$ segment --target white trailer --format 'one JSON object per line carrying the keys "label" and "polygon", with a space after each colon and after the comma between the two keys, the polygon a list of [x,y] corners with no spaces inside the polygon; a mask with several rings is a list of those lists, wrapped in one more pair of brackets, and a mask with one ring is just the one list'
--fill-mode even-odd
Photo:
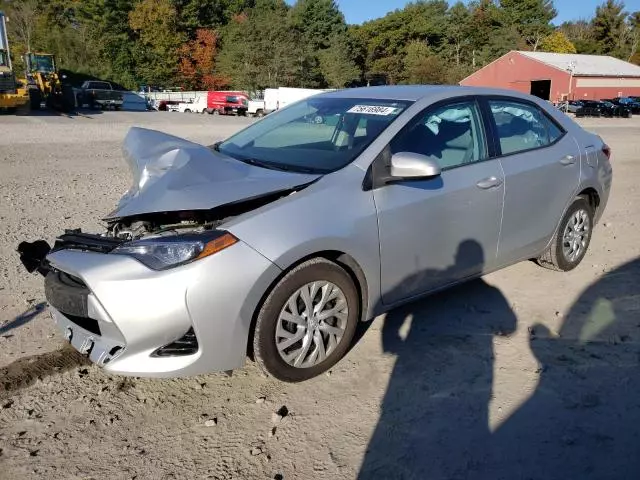
{"label": "white trailer", "polygon": [[268,113],[285,107],[290,104],[304,99],[330,90],[282,87],[275,89],[266,89],[264,94],[265,108],[265,112]]}

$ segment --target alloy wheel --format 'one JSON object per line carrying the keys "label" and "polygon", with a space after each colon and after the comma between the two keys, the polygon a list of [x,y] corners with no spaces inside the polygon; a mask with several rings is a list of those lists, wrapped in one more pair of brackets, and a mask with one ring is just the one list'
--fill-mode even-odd
{"label": "alloy wheel", "polygon": [[346,329],[349,311],[346,297],[343,291],[333,283],[325,281],[316,281],[303,286],[291,295],[279,314],[275,336],[276,347],[282,359],[289,365],[299,368],[310,368],[324,361],[336,348],[342,340]]}
{"label": "alloy wheel", "polygon": [[590,218],[587,212],[583,209],[578,209],[571,217],[567,223],[563,235],[563,241],[562,248],[563,254],[566,260],[572,263],[578,261],[586,250],[591,230]]}

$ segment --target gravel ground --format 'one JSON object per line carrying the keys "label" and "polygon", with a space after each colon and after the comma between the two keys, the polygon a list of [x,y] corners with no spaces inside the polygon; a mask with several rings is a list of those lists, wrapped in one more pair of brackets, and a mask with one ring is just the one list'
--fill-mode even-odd
{"label": "gravel ground", "polygon": [[219,374],[179,380],[132,379],[107,375],[64,346],[46,311],[41,277],[24,273],[14,249],[21,240],[52,239],[65,228],[99,229],[99,218],[110,211],[129,184],[129,174],[120,154],[120,145],[130,125],[146,126],[209,144],[241,128],[252,120],[171,113],[107,113],[72,116],[0,116],[0,365],[0,478],[225,479],[399,478],[432,479],[484,478],[497,479],[640,479],[640,232],[639,193],[640,119],[581,119],[586,127],[600,134],[613,147],[614,189],[604,219],[596,231],[587,259],[573,272],[560,275],[526,262],[393,312],[361,329],[361,336],[349,355],[328,374],[301,385],[285,385],[263,377],[252,363],[230,376]]}

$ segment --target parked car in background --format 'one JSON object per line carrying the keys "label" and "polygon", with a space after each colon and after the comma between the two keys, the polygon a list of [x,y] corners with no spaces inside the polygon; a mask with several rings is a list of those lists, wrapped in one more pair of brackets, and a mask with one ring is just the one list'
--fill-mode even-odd
{"label": "parked car in background", "polygon": [[179,112],[180,104],[182,102],[167,102],[166,105],[166,110],[170,112]]}
{"label": "parked car in background", "polygon": [[178,104],[178,111],[182,113],[200,113],[202,114],[207,112],[207,97],[201,96],[193,100],[186,102],[182,102]]}
{"label": "parked car in background", "polygon": [[617,97],[611,100],[614,103],[626,107],[634,114],[640,114],[640,103],[632,98],[628,97]]}
{"label": "parked car in background", "polygon": [[207,109],[208,113],[216,115],[246,115],[248,109],[249,97],[245,92],[239,91],[209,91],[207,94]]}
{"label": "parked car in background", "polygon": [[257,100],[249,100],[247,113],[252,116],[260,118],[266,115],[265,106],[265,100]]}
{"label": "parked car in background", "polygon": [[170,106],[175,106],[174,108],[178,109],[177,108],[177,107],[180,102],[176,100],[153,100],[153,101],[152,105],[155,110],[160,111],[168,111]]}
{"label": "parked car in background", "polygon": [[622,104],[614,99],[610,100],[604,99],[600,101],[604,106],[603,115],[607,117],[615,117],[628,118],[632,117],[632,108],[627,104]]}
{"label": "parked car in background", "polygon": [[576,117],[602,117],[605,106],[601,102],[592,100],[585,100],[581,102],[581,106],[577,109],[575,113]]}
{"label": "parked car in background", "polygon": [[572,100],[568,102],[568,106],[567,111],[570,113],[576,113],[578,109],[582,107],[583,105],[581,101],[578,101]]}
{"label": "parked car in background", "polygon": [[563,101],[558,103],[557,106],[558,109],[566,113],[576,113],[578,109],[582,107],[582,102],[578,101],[571,100],[569,101]]}
{"label": "parked car in background", "polygon": [[111,373],[156,377],[186,376],[242,367],[249,351],[264,372],[285,382],[300,382],[322,374],[340,360],[350,347],[358,324],[405,303],[524,260],[537,259],[539,265],[560,271],[574,270],[586,256],[595,227],[606,207],[612,183],[611,150],[600,137],[585,130],[545,100],[512,91],[452,86],[402,86],[349,89],[313,96],[270,115],[210,148],[157,131],[132,127],[124,142],[124,153],[133,173],[133,185],[105,220],[105,231],[92,235],[73,229],[58,237],[52,250],[45,241],[18,245],[25,268],[45,274],[45,293],[57,326],[70,344]]}
{"label": "parked car in background", "polygon": [[79,107],[86,105],[90,108],[100,108],[104,109],[108,107],[112,107],[117,110],[121,108],[124,102],[124,97],[123,92],[115,90],[110,82],[100,81],[85,81],[76,93],[76,102]]}

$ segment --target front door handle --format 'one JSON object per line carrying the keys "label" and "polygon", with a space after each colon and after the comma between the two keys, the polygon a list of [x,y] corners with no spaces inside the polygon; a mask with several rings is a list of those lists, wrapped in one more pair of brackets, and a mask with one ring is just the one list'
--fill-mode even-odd
{"label": "front door handle", "polygon": [[576,163],[576,157],[572,155],[567,155],[561,159],[560,162],[563,166],[567,166],[572,165]]}
{"label": "front door handle", "polygon": [[502,185],[502,180],[494,176],[483,179],[483,180],[477,182],[477,186],[481,189],[488,189],[496,187]]}

